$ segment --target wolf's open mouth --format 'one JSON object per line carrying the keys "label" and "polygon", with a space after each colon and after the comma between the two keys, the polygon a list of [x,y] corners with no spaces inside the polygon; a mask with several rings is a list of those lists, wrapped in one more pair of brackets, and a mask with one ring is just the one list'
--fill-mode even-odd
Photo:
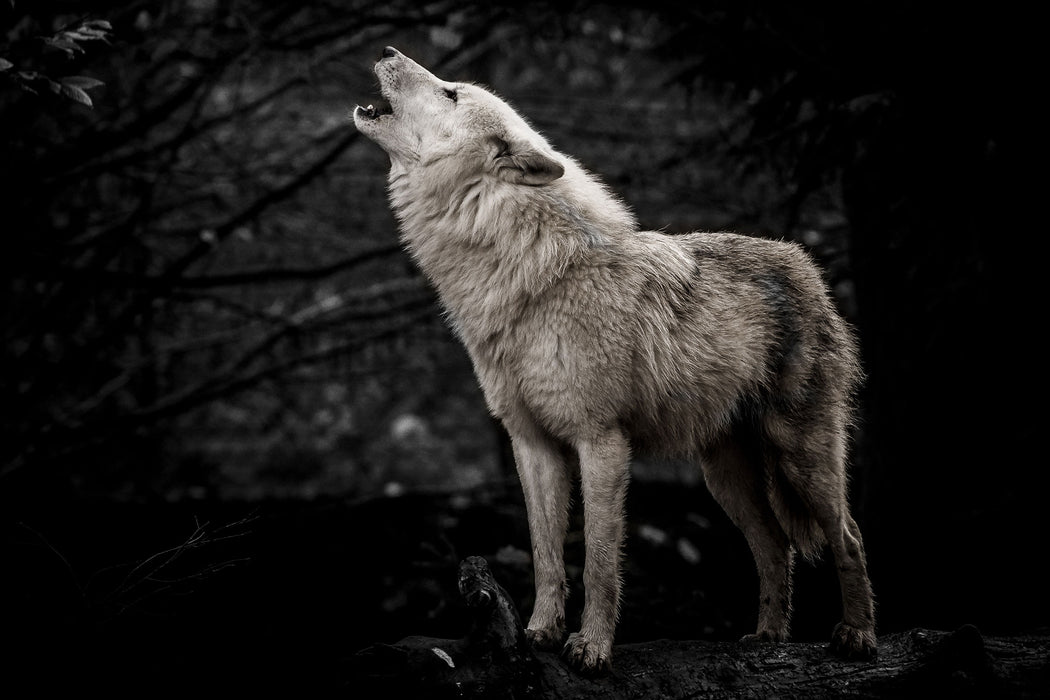
{"label": "wolf's open mouth", "polygon": [[365,117],[371,119],[375,119],[383,115],[392,114],[394,109],[387,103],[383,102],[377,106],[370,104],[366,107],[357,106],[357,109],[361,110]]}

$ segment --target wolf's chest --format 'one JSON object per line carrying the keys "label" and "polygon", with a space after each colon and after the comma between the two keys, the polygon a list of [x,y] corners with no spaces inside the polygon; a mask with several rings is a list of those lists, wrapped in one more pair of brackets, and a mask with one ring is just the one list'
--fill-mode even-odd
{"label": "wolf's chest", "polygon": [[620,345],[621,340],[589,328],[577,318],[561,314],[539,315],[526,313],[516,321],[482,338],[463,337],[490,410],[506,422],[524,417],[566,440],[584,424],[603,423],[613,419],[630,399],[630,351]]}

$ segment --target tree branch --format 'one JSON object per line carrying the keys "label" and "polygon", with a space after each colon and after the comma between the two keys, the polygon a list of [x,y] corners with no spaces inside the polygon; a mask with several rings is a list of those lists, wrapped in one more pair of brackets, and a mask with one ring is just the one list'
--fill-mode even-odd
{"label": "tree branch", "polygon": [[150,275],[114,270],[104,270],[76,267],[62,267],[62,275],[86,276],[108,281],[124,287],[131,286],[161,289],[202,289],[296,281],[311,281],[325,278],[347,270],[400,252],[400,245],[390,244],[356,254],[330,264],[313,267],[285,268],[266,268],[223,274],[194,276],[169,279],[163,275]]}
{"label": "tree branch", "polygon": [[[287,198],[324,172],[329,165],[339,158],[358,137],[358,132],[347,129],[334,145],[307,167],[277,187],[247,205],[220,224],[211,228],[215,234],[216,240],[220,241],[227,237],[238,227],[254,219],[271,206]],[[173,286],[178,278],[195,262],[210,252],[213,247],[212,243],[201,241],[168,268],[161,277],[165,286]]]}

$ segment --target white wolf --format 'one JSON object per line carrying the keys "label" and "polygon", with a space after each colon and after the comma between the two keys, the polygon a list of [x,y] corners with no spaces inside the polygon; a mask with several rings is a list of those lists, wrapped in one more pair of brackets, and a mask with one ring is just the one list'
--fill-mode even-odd
{"label": "white wolf", "polygon": [[[374,69],[390,109],[355,108],[355,126],[390,154],[389,194],[405,247],[435,286],[454,329],[469,352],[489,407],[508,429],[526,502],[532,545],[537,600],[525,633],[539,648],[561,648],[570,665],[586,673],[608,669],[621,592],[620,561],[624,530],[623,506],[632,448],[697,458],[712,493],[743,532],[753,552],[761,581],[756,641],[788,638],[793,552],[811,556],[830,544],[841,583],[843,618],[832,635],[833,648],[850,657],[875,653],[874,609],[860,531],[847,510],[845,464],[852,398],[861,376],[852,332],[837,314],[819,272],[800,246],[719,232],[672,236],[640,230],[628,208],[571,158],[559,153],[504,101],[477,85],[443,81],[389,46]],[[579,478],[585,514],[585,601],[580,632],[565,639],[563,546],[574,474]]]}

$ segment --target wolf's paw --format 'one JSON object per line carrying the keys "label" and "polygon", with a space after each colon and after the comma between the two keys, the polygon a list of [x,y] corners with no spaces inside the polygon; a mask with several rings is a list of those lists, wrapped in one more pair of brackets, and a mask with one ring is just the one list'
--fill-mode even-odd
{"label": "wolf's paw", "polygon": [[836,627],[832,635],[831,646],[832,651],[839,656],[846,659],[865,660],[874,659],[877,655],[877,644],[874,630],[870,628],[858,628],[841,621]]}
{"label": "wolf's paw", "polygon": [[527,640],[534,649],[545,651],[557,651],[562,648],[565,638],[565,631],[564,627],[553,627],[549,628],[537,629],[526,628],[525,633]]}
{"label": "wolf's paw", "polygon": [[565,644],[562,653],[562,657],[571,667],[582,675],[589,676],[599,676],[607,674],[611,669],[611,641],[604,641],[600,642],[587,639],[579,633],[572,633]]}
{"label": "wolf's paw", "polygon": [[768,630],[760,630],[752,634],[748,634],[743,636],[740,641],[745,644],[759,644],[784,642],[788,640],[788,636],[786,632],[779,632]]}

